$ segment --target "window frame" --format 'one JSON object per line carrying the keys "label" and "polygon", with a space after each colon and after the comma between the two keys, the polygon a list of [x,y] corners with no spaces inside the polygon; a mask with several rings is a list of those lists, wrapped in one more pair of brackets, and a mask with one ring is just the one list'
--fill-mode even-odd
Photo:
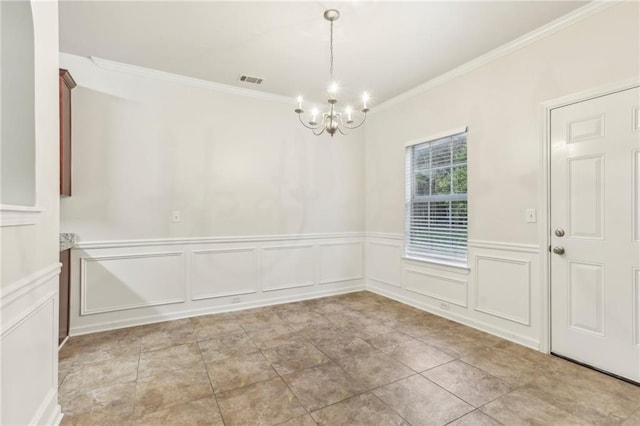
{"label": "window frame", "polygon": [[[468,240],[468,221],[469,217],[468,210],[468,127],[451,130],[410,142],[405,144],[405,222],[404,245],[404,259],[421,262],[468,270]],[[420,196],[424,202],[443,200],[444,201],[466,201],[466,221],[464,245],[464,256],[448,256],[442,253],[430,252],[426,248],[421,253],[410,248],[417,245],[411,243],[413,210],[415,199],[414,195],[415,183],[414,157],[415,149],[420,145],[430,145],[445,139],[458,136],[464,134],[464,142],[467,153],[464,165],[467,169],[467,189],[465,193],[457,195],[453,193],[453,182],[450,188],[451,193],[444,195],[436,195]],[[456,166],[452,159],[447,169],[453,171]],[[450,210],[448,216],[451,220],[452,214]],[[430,166],[429,171],[435,169]],[[430,146],[430,156],[432,151]]]}

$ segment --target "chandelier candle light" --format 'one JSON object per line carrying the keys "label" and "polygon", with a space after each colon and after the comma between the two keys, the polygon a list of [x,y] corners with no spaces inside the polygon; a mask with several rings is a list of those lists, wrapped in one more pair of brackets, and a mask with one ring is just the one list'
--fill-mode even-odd
{"label": "chandelier candle light", "polygon": [[340,16],[339,10],[329,9],[324,12],[323,17],[330,22],[330,79],[331,83],[328,90],[329,94],[328,105],[329,103],[329,111],[321,114],[319,122],[317,121],[319,113],[317,109],[313,109],[311,113],[311,118],[307,125],[300,115],[305,112],[302,107],[303,100],[301,96],[297,98],[297,107],[295,111],[298,115],[299,120],[306,128],[310,129],[317,137],[326,131],[332,136],[338,131],[345,136],[344,129],[354,129],[359,127],[366,121],[366,115],[369,110],[367,103],[369,98],[366,92],[362,95],[362,108],[360,111],[364,114],[358,124],[354,124],[352,107],[347,106],[343,113],[336,111],[338,85],[334,79],[333,37],[333,24]]}

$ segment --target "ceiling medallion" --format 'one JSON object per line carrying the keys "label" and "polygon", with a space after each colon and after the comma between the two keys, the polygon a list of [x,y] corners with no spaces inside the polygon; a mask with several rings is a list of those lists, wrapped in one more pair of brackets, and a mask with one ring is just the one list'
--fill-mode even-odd
{"label": "ceiling medallion", "polygon": [[333,24],[340,16],[339,10],[329,9],[324,12],[323,17],[330,22],[330,80],[328,106],[328,111],[323,113],[319,116],[318,110],[314,108],[311,113],[311,118],[308,124],[304,122],[301,115],[304,111],[302,107],[303,97],[298,97],[295,111],[298,115],[299,120],[306,128],[311,129],[314,135],[318,136],[326,132],[333,136],[337,131],[344,135],[346,134],[344,130],[351,130],[359,127],[365,122],[367,113],[369,109],[367,105],[368,97],[366,91],[362,97],[362,116],[358,123],[355,123],[353,119],[353,111],[351,107],[347,106],[342,113],[336,110],[338,86],[334,79],[333,37]]}

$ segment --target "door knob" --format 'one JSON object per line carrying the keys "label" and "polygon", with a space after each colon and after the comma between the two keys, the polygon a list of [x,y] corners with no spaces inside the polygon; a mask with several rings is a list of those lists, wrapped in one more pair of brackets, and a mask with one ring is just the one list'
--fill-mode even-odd
{"label": "door knob", "polygon": [[565,248],[561,246],[557,246],[553,248],[552,252],[559,255],[563,255],[565,252]]}
{"label": "door knob", "polygon": [[563,229],[559,228],[556,228],[554,232],[556,236],[561,237],[563,237],[565,235],[565,231]]}

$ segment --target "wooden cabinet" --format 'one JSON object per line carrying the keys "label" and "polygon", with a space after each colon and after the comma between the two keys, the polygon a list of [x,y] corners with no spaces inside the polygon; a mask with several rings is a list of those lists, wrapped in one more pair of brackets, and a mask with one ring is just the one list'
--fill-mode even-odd
{"label": "wooden cabinet", "polygon": [[60,345],[69,334],[70,293],[70,255],[71,249],[66,249],[68,250],[61,251],[59,260],[62,265],[61,272],[59,276],[59,343]]}
{"label": "wooden cabinet", "polygon": [[77,85],[67,70],[59,69],[59,93],[60,125],[60,196],[71,196],[71,90]]}

